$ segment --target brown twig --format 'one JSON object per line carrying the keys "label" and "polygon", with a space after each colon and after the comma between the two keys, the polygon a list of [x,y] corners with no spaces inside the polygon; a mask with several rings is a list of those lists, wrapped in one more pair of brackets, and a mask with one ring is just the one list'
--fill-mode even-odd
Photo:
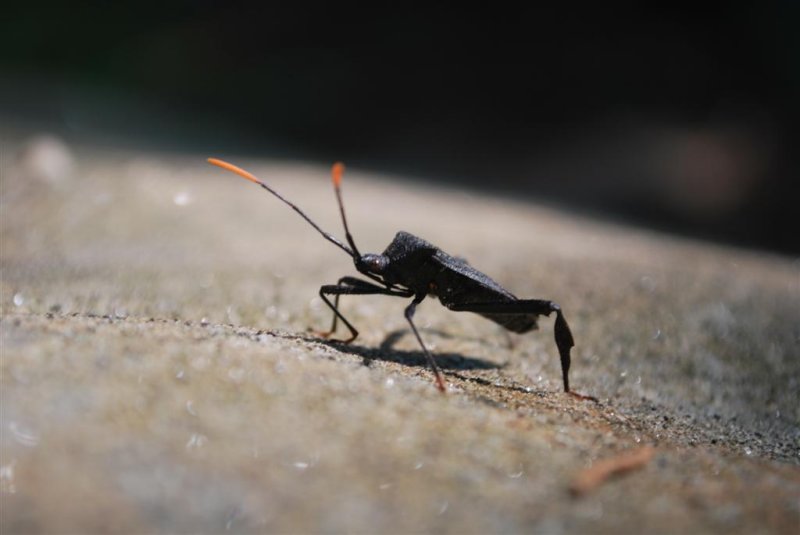
{"label": "brown twig", "polygon": [[579,473],[570,486],[570,492],[575,496],[581,496],[593,490],[611,477],[641,468],[647,464],[653,457],[656,450],[651,446],[645,446],[634,450],[628,451],[613,457],[596,462],[590,467]]}

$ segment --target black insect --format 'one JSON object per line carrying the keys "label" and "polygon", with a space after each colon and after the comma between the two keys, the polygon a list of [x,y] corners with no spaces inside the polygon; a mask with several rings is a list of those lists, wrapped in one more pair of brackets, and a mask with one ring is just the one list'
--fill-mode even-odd
{"label": "black insect", "polygon": [[[385,295],[413,299],[405,310],[405,316],[425,355],[434,374],[438,389],[445,392],[445,384],[435,359],[425,346],[413,320],[416,307],[429,295],[438,297],[441,303],[450,310],[476,313],[501,325],[512,332],[523,333],[536,329],[538,315],[556,314],[554,333],[561,361],[564,391],[580,398],[594,399],[571,392],[569,384],[570,351],[574,344],[572,334],[559,305],[549,300],[519,299],[486,275],[470,266],[466,261],[449,255],[427,241],[405,232],[399,232],[382,254],[360,254],[347,225],[340,187],[344,167],[340,162],[334,165],[332,171],[333,182],[348,245],[323,230],[298,207],[251,174],[231,164],[215,159],[208,159],[210,163],[219,166],[259,185],[292,208],[328,240],[351,256],[357,270],[372,281],[351,277],[341,277],[336,284],[322,286],[318,294],[334,313],[331,329],[324,336],[335,333],[338,319],[349,329],[351,337],[342,342],[349,343],[358,336],[358,332],[338,309],[339,295]],[[329,296],[335,296],[332,303]]]}

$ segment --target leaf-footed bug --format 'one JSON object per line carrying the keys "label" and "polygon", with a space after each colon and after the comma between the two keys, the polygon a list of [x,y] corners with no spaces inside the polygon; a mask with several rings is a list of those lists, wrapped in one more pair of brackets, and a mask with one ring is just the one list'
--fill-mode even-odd
{"label": "leaf-footed bug", "polygon": [[[321,298],[334,313],[331,329],[322,335],[326,337],[335,333],[339,319],[349,329],[351,336],[344,343],[352,342],[358,335],[358,330],[339,312],[338,305],[340,295],[386,295],[413,299],[405,310],[405,316],[433,371],[438,389],[444,393],[445,384],[435,359],[425,346],[413,320],[416,307],[429,295],[437,297],[444,306],[453,311],[464,311],[476,313],[516,333],[524,333],[537,328],[537,316],[556,312],[554,328],[555,340],[560,356],[564,391],[580,399],[597,400],[592,397],[575,393],[570,390],[568,374],[571,362],[570,351],[574,344],[572,334],[559,305],[549,300],[519,299],[486,275],[470,266],[466,261],[449,255],[430,243],[407,232],[399,231],[382,254],[360,254],[349,230],[341,195],[341,181],[345,166],[339,162],[332,166],[332,179],[348,246],[323,230],[298,207],[252,174],[232,164],[210,157],[208,162],[238,175],[260,186],[293,209],[325,238],[351,256],[358,272],[375,282],[352,277],[342,277],[334,285],[323,285],[318,292]],[[328,296],[334,296],[333,303]]]}

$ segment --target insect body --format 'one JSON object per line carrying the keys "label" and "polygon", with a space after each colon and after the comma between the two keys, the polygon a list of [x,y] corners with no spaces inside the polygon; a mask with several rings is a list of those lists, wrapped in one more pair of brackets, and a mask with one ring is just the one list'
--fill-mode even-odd
{"label": "insect body", "polygon": [[320,288],[320,297],[332,310],[334,315],[331,330],[323,335],[328,336],[335,332],[339,320],[349,329],[350,337],[343,342],[350,342],[358,336],[358,330],[339,312],[338,303],[340,295],[386,295],[413,299],[405,310],[405,316],[426,357],[435,376],[437,387],[445,392],[444,380],[435,359],[425,346],[413,320],[416,306],[428,296],[435,296],[449,310],[476,313],[516,333],[524,333],[537,328],[537,316],[555,314],[555,340],[560,354],[564,391],[582,399],[594,399],[571,392],[569,384],[570,351],[574,344],[572,334],[559,306],[552,301],[535,299],[519,299],[486,275],[470,266],[466,261],[452,256],[426,241],[406,232],[399,232],[382,254],[361,254],[356,246],[348,227],[340,190],[343,165],[338,163],[333,166],[333,183],[345,231],[347,245],[317,226],[302,210],[251,174],[226,162],[209,158],[210,163],[231,171],[261,186],[292,208],[328,240],[351,256],[358,271],[370,280],[353,277],[341,277],[336,284],[325,285]]}

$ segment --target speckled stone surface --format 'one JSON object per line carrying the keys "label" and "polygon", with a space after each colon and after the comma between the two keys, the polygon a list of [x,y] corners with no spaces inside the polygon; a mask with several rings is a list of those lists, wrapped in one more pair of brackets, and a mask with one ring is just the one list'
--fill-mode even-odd
{"label": "speckled stone surface", "polygon": [[[519,296],[552,299],[562,304],[576,339],[571,377],[574,390],[599,397],[600,403],[578,401],[560,392],[560,371],[550,318],[542,318],[539,331],[518,337],[475,315],[450,313],[433,300],[422,302],[415,319],[443,369],[449,392],[441,396],[402,315],[405,300],[379,296],[342,298],[342,310],[362,333],[351,346],[323,340],[313,333],[328,328],[331,315],[317,296],[318,286],[355,273],[350,259],[324,240],[287,208],[257,188],[193,157],[146,154],[44,144],[23,147],[18,138],[2,137],[0,208],[0,365],[2,388],[0,483],[3,533],[55,532],[451,532],[456,533],[795,532],[800,519],[800,265],[791,259],[685,240],[568,215],[536,205],[469,194],[350,170],[343,189],[353,234],[362,251],[381,252],[399,229],[409,231],[470,262]],[[326,168],[295,163],[237,160],[299,204],[327,230],[342,236]],[[594,462],[645,444],[657,447],[654,459],[639,470],[610,480],[579,499],[569,495],[570,483]]]}

